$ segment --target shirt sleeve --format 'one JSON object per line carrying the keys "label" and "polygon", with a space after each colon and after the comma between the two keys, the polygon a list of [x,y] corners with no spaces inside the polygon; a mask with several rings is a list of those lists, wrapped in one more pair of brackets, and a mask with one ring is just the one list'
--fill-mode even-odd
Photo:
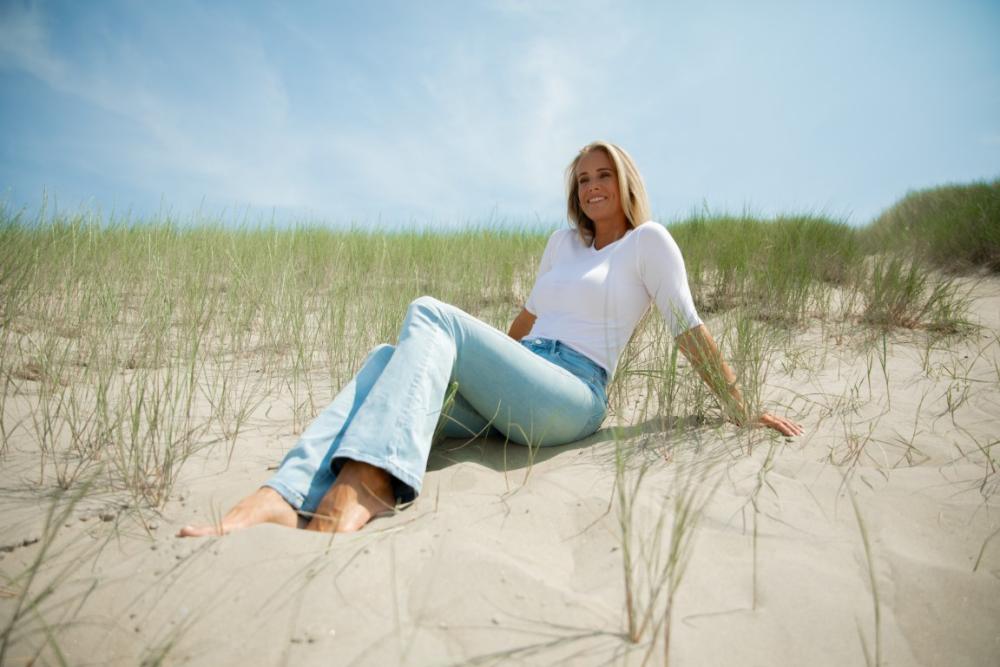
{"label": "shirt sleeve", "polygon": [[674,337],[702,323],[694,305],[688,282],[683,258],[679,248],[669,232],[660,223],[648,222],[635,229],[642,234],[637,252],[639,276],[647,292],[657,307]]}
{"label": "shirt sleeve", "polygon": [[560,229],[551,234],[544,249],[535,280],[535,284],[525,303],[525,309],[534,315],[537,315],[535,295],[538,279],[550,270],[554,263],[558,247],[565,232],[574,230],[570,230]]}

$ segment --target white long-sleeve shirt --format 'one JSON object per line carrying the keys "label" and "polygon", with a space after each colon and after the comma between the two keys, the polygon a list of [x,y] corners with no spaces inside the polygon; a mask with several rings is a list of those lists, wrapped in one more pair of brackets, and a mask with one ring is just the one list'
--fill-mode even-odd
{"label": "white long-sleeve shirt", "polygon": [[584,244],[578,232],[572,228],[558,230],[550,236],[542,257],[536,281],[524,307],[537,318],[527,337],[555,339],[582,353],[602,366],[612,376],[621,353],[646,310],[654,301],[674,337],[702,323],[693,303],[680,250],[668,231],[658,223],[648,222],[631,230],[623,237],[599,250]]}

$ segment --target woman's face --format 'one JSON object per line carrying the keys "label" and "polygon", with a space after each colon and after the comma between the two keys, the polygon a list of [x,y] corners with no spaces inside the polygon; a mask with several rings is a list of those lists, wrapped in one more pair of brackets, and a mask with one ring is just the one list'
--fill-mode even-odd
{"label": "woman's face", "polygon": [[576,167],[577,194],[581,208],[588,218],[594,221],[609,219],[624,215],[620,200],[618,177],[614,163],[604,150],[592,150],[580,158]]}

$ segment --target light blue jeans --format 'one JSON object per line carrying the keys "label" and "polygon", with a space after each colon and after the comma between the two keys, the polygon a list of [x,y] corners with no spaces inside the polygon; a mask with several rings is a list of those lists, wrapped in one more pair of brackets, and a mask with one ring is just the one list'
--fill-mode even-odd
{"label": "light blue jeans", "polygon": [[[533,446],[561,445],[584,437],[597,430],[606,415],[606,371],[587,357],[557,341],[536,338],[517,341],[459,309],[429,297],[420,297],[409,305],[397,345],[382,345],[373,349],[356,375],[303,433],[296,445],[288,452],[275,475],[265,485],[274,489],[301,513],[313,513],[346,459],[369,463],[392,474],[397,501],[411,501],[420,491],[434,433],[447,437],[473,437],[494,428],[512,442]],[[452,382],[458,391],[446,402]]]}

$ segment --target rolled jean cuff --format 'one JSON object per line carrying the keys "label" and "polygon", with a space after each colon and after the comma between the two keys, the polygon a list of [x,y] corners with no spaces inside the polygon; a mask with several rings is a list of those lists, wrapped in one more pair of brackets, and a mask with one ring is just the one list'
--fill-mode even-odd
{"label": "rolled jean cuff", "polygon": [[411,502],[420,493],[422,485],[422,477],[416,476],[382,457],[372,455],[355,449],[339,448],[331,462],[331,469],[334,475],[338,475],[344,462],[343,458],[369,464],[386,472],[392,477],[393,494],[397,502]]}
{"label": "rolled jean cuff", "polygon": [[273,477],[266,482],[261,486],[267,487],[272,489],[282,496],[285,501],[296,510],[296,512],[300,511],[305,500],[305,496],[289,487],[279,480]]}

